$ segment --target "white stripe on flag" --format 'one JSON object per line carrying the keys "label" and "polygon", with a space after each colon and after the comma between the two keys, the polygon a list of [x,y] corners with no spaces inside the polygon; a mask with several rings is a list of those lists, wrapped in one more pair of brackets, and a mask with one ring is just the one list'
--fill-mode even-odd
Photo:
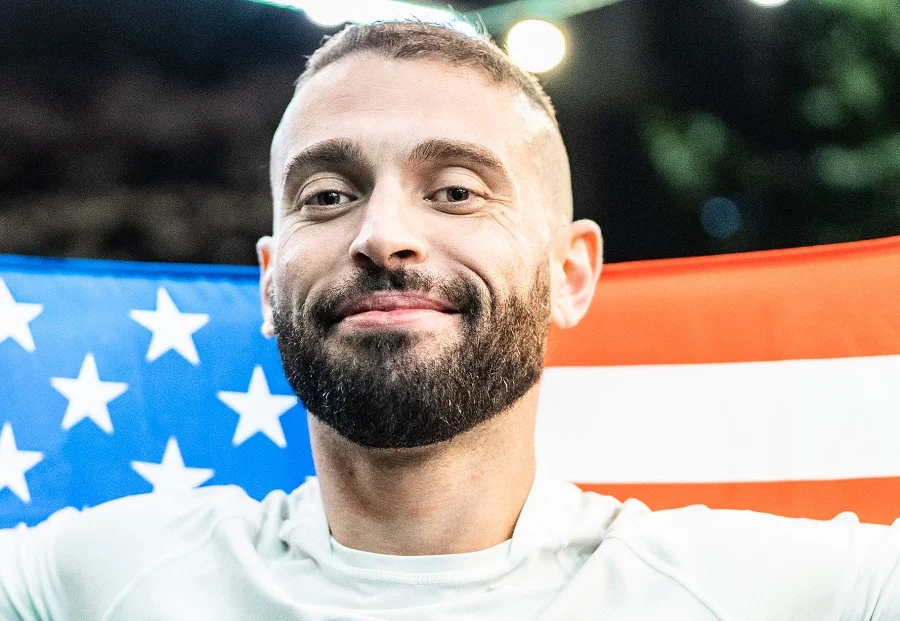
{"label": "white stripe on flag", "polygon": [[548,367],[544,373],[537,427],[538,460],[554,473],[571,481],[590,483],[734,482],[863,478],[900,475],[900,355],[856,358],[709,364],[602,367]]}

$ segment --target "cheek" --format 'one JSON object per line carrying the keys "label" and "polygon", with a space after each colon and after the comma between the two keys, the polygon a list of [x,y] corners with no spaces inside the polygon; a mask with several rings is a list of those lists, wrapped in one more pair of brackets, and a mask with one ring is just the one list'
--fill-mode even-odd
{"label": "cheek", "polygon": [[530,284],[529,278],[533,271],[530,266],[534,263],[534,251],[531,244],[524,237],[511,235],[493,219],[466,218],[457,220],[461,230],[450,230],[450,226],[440,232],[437,227],[432,227],[432,243],[433,255],[446,257],[450,264],[456,264],[474,276],[489,292],[496,299],[503,299],[511,292]]}
{"label": "cheek", "polygon": [[428,225],[432,255],[449,257],[473,268],[474,271],[481,271],[477,267],[497,265],[505,261],[507,256],[513,254],[516,245],[508,234],[491,218],[480,217],[463,217],[443,216],[440,221]]}
{"label": "cheek", "polygon": [[524,224],[520,219],[517,210],[501,205],[490,205],[479,213],[466,216],[459,216],[435,213],[425,228],[429,233],[430,240],[434,248],[446,248],[460,254],[466,254],[498,260],[505,256],[520,254],[530,243],[526,233]]}
{"label": "cheek", "polygon": [[277,295],[283,304],[287,304],[296,309],[300,307],[309,293],[318,283],[326,281],[330,276],[338,272],[338,266],[341,256],[346,254],[346,249],[342,254],[332,240],[334,236],[318,227],[286,228],[278,241],[273,282]]}

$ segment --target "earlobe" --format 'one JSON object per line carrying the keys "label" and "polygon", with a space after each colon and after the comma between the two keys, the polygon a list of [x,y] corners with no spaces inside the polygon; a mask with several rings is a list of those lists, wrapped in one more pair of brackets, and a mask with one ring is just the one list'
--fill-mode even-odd
{"label": "earlobe", "polygon": [[561,328],[567,328],[576,325],[588,311],[602,267],[602,234],[597,224],[589,220],[579,220],[569,225],[560,242],[561,261],[558,265],[557,285],[551,311],[551,318],[554,324]]}
{"label": "earlobe", "polygon": [[263,321],[261,328],[262,334],[268,338],[274,337],[274,324],[273,319],[271,294],[273,254],[273,239],[269,236],[265,236],[258,241],[256,246],[258,259],[260,267],[260,293]]}

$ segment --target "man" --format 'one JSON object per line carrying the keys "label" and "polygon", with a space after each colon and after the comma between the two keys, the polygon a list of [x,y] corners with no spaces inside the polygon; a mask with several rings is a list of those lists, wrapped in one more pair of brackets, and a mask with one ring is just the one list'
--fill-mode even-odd
{"label": "man", "polygon": [[258,244],[265,332],[276,337],[289,381],[309,410],[310,438],[318,477],[289,494],[274,492],[259,504],[234,488],[208,488],[186,493],[125,498],[84,512],[63,511],[38,527],[0,533],[0,619],[157,620],[286,620],[541,619],[762,621],[900,619],[900,527],[861,525],[848,513],[826,523],[699,507],[653,513],[637,501],[620,502],[544,477],[534,462],[534,426],[545,341],[550,322],[565,328],[578,322],[588,307],[601,266],[601,236],[594,222],[574,221],[567,158],[550,102],[534,79],[515,68],[494,45],[444,27],[415,23],[391,23],[347,28],[313,54],[273,141],[271,167],[275,231]]}

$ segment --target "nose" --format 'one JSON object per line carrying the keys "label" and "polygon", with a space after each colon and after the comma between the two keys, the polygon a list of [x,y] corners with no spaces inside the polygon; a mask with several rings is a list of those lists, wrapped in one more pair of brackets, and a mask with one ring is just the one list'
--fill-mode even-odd
{"label": "nose", "polygon": [[383,188],[376,188],[365,207],[364,220],[359,232],[350,247],[349,251],[354,264],[360,267],[369,267],[376,266],[387,269],[395,269],[424,262],[427,257],[427,247],[422,231],[421,214],[397,188]]}

